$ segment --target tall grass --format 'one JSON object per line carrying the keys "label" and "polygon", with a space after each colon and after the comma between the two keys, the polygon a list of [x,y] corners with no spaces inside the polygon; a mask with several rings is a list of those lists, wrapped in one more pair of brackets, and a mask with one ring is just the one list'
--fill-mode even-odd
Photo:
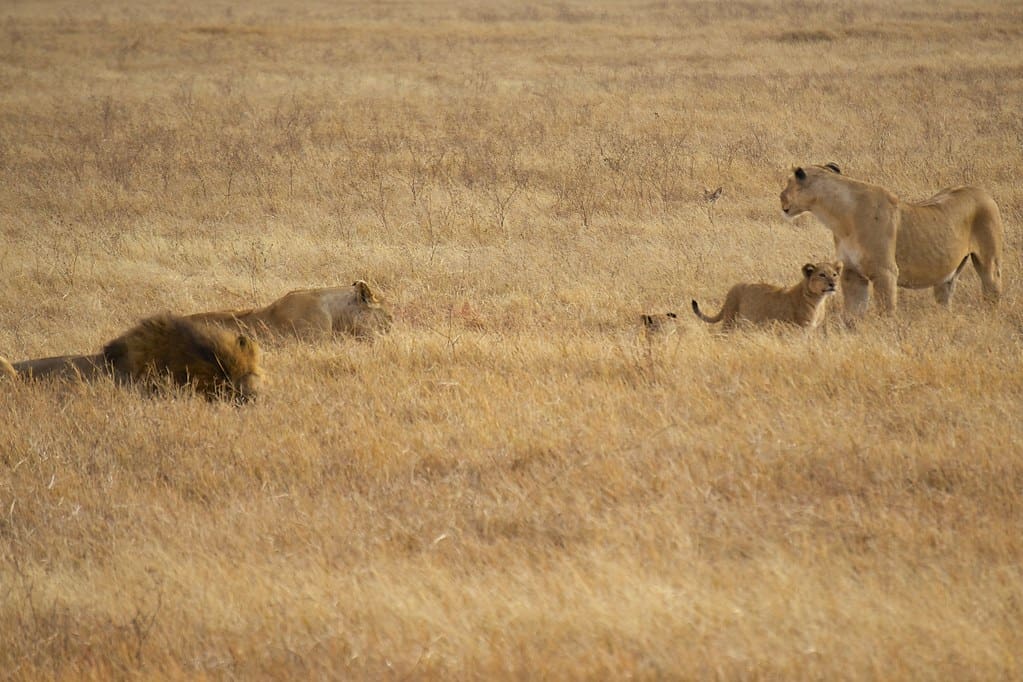
{"label": "tall grass", "polygon": [[[1020,259],[1023,15],[1014,2],[924,3],[307,3],[299,8],[262,1],[239,7],[193,3],[31,3],[0,9],[0,349],[10,359],[95,350],[143,315],[264,304],[291,288],[371,281],[396,314],[393,333],[373,343],[273,344],[264,354],[272,383],[262,401],[239,410],[178,395],[150,398],[105,382],[87,386],[2,384],[0,394],[0,668],[10,679],[143,677],[420,678],[772,678],[997,679],[1023,676],[1023,484]],[[929,292],[901,292],[899,314],[847,329],[835,319],[816,333],[772,329],[718,335],[687,312],[690,297],[713,309],[735,281],[795,282],[801,264],[831,256],[829,233],[810,218],[784,223],[777,198],[791,165],[829,162],[913,200],[960,182],[984,185],[1000,205],[1006,229],[1006,295],[996,311],[981,306],[978,276],[966,271],[949,309],[938,308]],[[640,313],[678,311],[679,328],[661,338],[642,335]]]}

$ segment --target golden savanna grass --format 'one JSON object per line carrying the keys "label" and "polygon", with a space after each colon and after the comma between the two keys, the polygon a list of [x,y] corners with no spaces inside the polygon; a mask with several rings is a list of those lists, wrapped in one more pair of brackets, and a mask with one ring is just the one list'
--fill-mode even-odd
{"label": "golden savanna grass", "polygon": [[[1023,221],[1023,14],[1017,2],[585,2],[203,3],[38,2],[0,4],[0,353],[11,359],[94,351],[145,315],[262,305],[292,288],[370,282],[396,314],[392,333],[374,342],[271,343],[263,355],[271,382],[258,403],[238,409],[180,394],[152,397],[105,382],[83,386],[7,383],[0,385],[0,667],[7,679],[213,678],[472,679],[1002,679],[1023,677],[1023,313],[1020,226]],[[1000,205],[1006,230],[1004,299],[994,311],[981,305],[978,277],[968,268],[949,309],[938,308],[929,291],[903,292],[897,318],[871,317],[852,330],[832,319],[816,333],[771,328],[720,335],[690,314],[691,297],[714,311],[735,281],[790,283],[802,264],[832,257],[831,235],[811,217],[784,223],[777,198],[791,165],[830,162],[912,200],[962,182],[986,187]],[[671,334],[644,336],[640,313],[679,313]]]}

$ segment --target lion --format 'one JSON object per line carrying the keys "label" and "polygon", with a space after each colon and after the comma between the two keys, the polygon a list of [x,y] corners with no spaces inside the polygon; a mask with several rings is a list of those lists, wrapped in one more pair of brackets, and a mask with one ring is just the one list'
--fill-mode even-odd
{"label": "lion", "polygon": [[5,376],[12,379],[17,379],[17,372],[11,364],[6,358],[0,357],[0,376]]}
{"label": "lion", "polygon": [[1001,295],[1003,228],[999,210],[990,195],[980,188],[963,186],[945,189],[923,202],[904,202],[882,187],[845,177],[836,164],[795,169],[780,197],[782,212],[791,219],[809,211],[833,232],[837,256],[843,263],[842,288],[846,311],[856,318],[867,310],[871,283],[883,312],[894,313],[897,307],[897,288],[932,288],[937,302],[945,306],[949,303],[957,280],[967,261],[971,260],[980,277],[984,299],[995,304]]}
{"label": "lion", "polygon": [[187,316],[189,320],[226,326],[251,334],[270,337],[292,335],[307,339],[321,338],[338,334],[346,334],[361,338],[367,338],[390,331],[392,316],[379,302],[374,293],[365,281],[357,280],[349,287],[332,287],[291,291],[265,307],[200,313]]}
{"label": "lion", "polygon": [[701,312],[696,300],[692,300],[692,308],[697,317],[708,323],[724,322],[726,327],[732,327],[740,318],[754,323],[782,322],[812,329],[821,323],[825,315],[827,298],[835,292],[843,266],[841,262],[806,263],[802,268],[803,277],[800,282],[786,288],[764,283],[741,283],[732,287],[727,294],[722,310],[715,316],[708,316]]}
{"label": "lion", "polygon": [[643,325],[646,338],[651,339],[661,335],[668,334],[675,330],[677,317],[676,313],[671,312],[660,314],[641,314],[641,320]]}
{"label": "lion", "polygon": [[243,403],[255,398],[259,394],[263,379],[260,348],[255,341],[244,335],[233,335],[225,330],[200,325],[175,315],[159,315],[143,320],[137,325],[105,345],[99,354],[60,356],[12,363],[0,358],[0,369],[10,377],[28,379],[66,379],[87,381],[108,375],[120,383],[137,383],[157,388],[164,381],[180,386],[188,386],[207,399],[224,398]]}

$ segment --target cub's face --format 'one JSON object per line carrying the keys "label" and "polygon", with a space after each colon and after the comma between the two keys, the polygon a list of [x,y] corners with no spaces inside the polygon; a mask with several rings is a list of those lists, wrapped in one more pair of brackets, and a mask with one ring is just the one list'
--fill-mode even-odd
{"label": "cub's face", "polygon": [[815,295],[830,295],[836,292],[842,269],[842,262],[823,262],[815,264],[807,264],[803,266],[803,274],[806,281],[806,285],[811,293]]}
{"label": "cub's face", "polygon": [[651,336],[668,332],[673,329],[677,321],[677,315],[673,312],[669,312],[662,314],[645,314],[641,315],[641,320],[644,326],[644,330],[647,336]]}

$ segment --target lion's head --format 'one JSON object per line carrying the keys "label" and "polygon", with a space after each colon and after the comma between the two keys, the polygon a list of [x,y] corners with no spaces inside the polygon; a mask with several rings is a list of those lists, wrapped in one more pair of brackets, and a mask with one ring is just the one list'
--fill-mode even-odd
{"label": "lion's head", "polygon": [[812,209],[816,196],[814,189],[815,181],[822,173],[829,173],[840,174],[841,172],[838,166],[832,162],[824,165],[811,167],[805,169],[801,167],[795,168],[786,186],[780,195],[782,212],[787,218],[792,219]]}
{"label": "lion's head", "polygon": [[673,312],[666,313],[642,314],[641,319],[644,327],[644,331],[648,338],[673,331],[677,323],[677,315]]}
{"label": "lion's head", "polygon": [[842,262],[820,262],[818,263],[807,263],[802,268],[805,286],[810,293],[816,296],[834,294],[837,290],[838,283],[843,267]]}
{"label": "lion's head", "polygon": [[344,321],[348,327],[347,331],[357,336],[369,336],[386,333],[390,330],[392,323],[392,314],[384,308],[366,281],[357,279],[352,285],[352,295],[347,315]]}
{"label": "lion's head", "polygon": [[162,315],[146,319],[104,347],[102,356],[120,378],[154,383],[165,377],[177,385],[187,385],[208,399],[225,398],[240,402],[248,402],[259,394],[263,380],[258,343],[245,335],[231,333],[218,327],[199,325],[177,316]]}

